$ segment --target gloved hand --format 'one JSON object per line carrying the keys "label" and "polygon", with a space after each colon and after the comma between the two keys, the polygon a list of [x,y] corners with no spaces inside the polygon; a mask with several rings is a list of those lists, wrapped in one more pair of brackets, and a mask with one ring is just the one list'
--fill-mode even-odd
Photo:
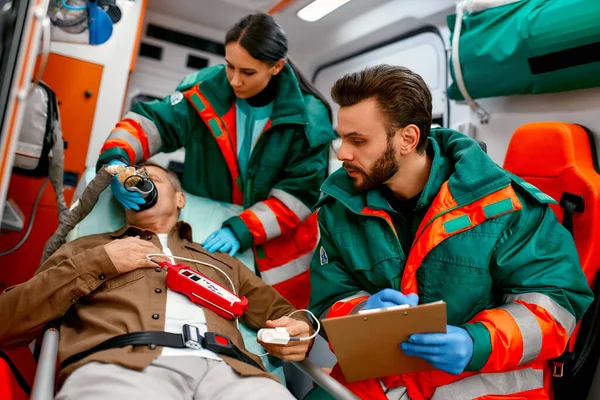
{"label": "gloved hand", "polygon": [[398,291],[391,289],[387,288],[380,291],[375,294],[370,296],[367,301],[363,309],[367,310],[368,309],[381,308],[407,304],[411,306],[416,306],[418,303],[418,296],[415,294],[411,294],[405,295]]}
{"label": "gloved hand", "polygon": [[473,353],[473,340],[466,330],[462,328],[448,325],[446,333],[415,334],[411,335],[408,341],[400,344],[401,348],[406,355],[419,357],[424,359],[437,368],[451,374],[457,375],[463,372],[465,368],[471,360]]}
{"label": "gloved hand", "polygon": [[209,235],[202,245],[208,252],[213,252],[217,251],[224,252],[228,252],[230,256],[234,256],[240,248],[240,243],[239,241],[230,228],[223,228],[216,231]]}
{"label": "gloved hand", "polygon": [[[139,204],[144,204],[145,201],[140,192],[131,192],[126,190],[121,182],[120,183],[116,174],[111,181],[111,188],[114,195],[121,204],[127,209],[139,210]],[[114,165],[127,166],[127,164],[117,159],[111,159],[108,163],[108,165]]]}

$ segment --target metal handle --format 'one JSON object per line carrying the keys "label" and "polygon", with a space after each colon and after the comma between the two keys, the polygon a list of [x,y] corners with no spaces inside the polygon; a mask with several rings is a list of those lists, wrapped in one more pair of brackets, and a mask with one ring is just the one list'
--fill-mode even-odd
{"label": "metal handle", "polygon": [[54,392],[56,365],[58,350],[59,334],[58,330],[54,328],[50,328],[44,333],[42,345],[34,382],[32,389],[31,400],[52,400],[54,397]]}
{"label": "metal handle", "polygon": [[341,400],[360,400],[352,392],[331,376],[324,372],[308,359],[303,359],[303,361],[291,363],[312,379],[315,383],[323,388],[327,392],[336,399]]}

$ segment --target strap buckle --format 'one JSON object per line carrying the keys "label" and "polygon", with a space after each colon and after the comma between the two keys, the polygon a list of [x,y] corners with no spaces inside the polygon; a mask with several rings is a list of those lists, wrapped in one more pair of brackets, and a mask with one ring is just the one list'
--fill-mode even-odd
{"label": "strap buckle", "polygon": [[231,341],[227,336],[218,334],[213,332],[206,332],[204,339],[204,344],[206,349],[213,352],[217,354],[221,354],[229,356],[234,358],[238,358],[238,355],[235,350],[234,346]]}
{"label": "strap buckle", "polygon": [[183,327],[183,340],[185,347],[193,349],[201,349],[202,347],[203,338],[198,328],[192,325],[184,324]]}
{"label": "strap buckle", "polygon": [[555,378],[562,378],[564,373],[564,367],[565,363],[563,362],[558,362],[554,361],[553,363],[552,361],[552,376]]}
{"label": "strap buckle", "polygon": [[564,375],[564,368],[566,363],[573,362],[575,359],[575,354],[567,349],[562,355],[554,359],[550,360],[550,364],[552,369],[552,374],[553,378],[562,378]]}

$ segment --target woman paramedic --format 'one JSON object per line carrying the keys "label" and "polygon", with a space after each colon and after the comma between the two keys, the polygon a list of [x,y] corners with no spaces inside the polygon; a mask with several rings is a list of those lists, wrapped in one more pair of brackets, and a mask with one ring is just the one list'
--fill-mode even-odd
{"label": "woman paramedic", "polygon": [[[263,279],[273,286],[297,308],[306,308],[310,289],[308,268],[318,235],[316,216],[309,210],[318,200],[320,186],[326,177],[329,144],[335,137],[331,123],[331,110],[321,95],[305,81],[287,59],[287,39],[281,27],[268,14],[255,14],[244,17],[227,32],[225,40],[225,65],[207,67],[186,77],[172,94],[162,100],[136,104],[115,127],[102,147],[97,168],[105,164],[134,165],[160,152],[172,152],[184,146],[186,152],[182,180],[183,188],[191,194],[219,201],[243,205],[245,211],[223,222],[222,228],[211,234],[203,244],[209,252],[219,251],[231,254],[253,247],[257,265]],[[115,179],[111,187],[115,196],[126,208],[137,210],[144,201],[139,193],[126,191]]]}

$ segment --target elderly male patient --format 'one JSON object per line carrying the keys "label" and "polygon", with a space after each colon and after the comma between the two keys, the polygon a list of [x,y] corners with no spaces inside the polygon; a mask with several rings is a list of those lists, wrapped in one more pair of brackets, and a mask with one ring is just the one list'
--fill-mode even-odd
{"label": "elderly male patient", "polygon": [[[158,192],[156,205],[141,212],[126,211],[126,226],[114,233],[88,236],[64,245],[40,267],[35,276],[25,283],[6,289],[0,296],[0,347],[6,348],[31,343],[50,321],[61,319],[59,353],[61,365],[59,379],[62,386],[56,399],[236,399],[284,399],[293,397],[274,377],[266,372],[259,357],[247,351],[235,323],[193,303],[186,296],[166,288],[164,272],[145,257],[153,252],[195,259],[216,266],[230,277],[238,295],[248,298],[249,307],[240,320],[251,329],[285,327],[292,337],[309,337],[312,330],[307,318],[300,313],[287,317],[295,309],[273,289],[237,260],[223,253],[209,253],[199,244],[192,242],[191,226],[178,220],[179,210],[184,207],[186,200],[176,176],[158,166],[148,165],[146,169]],[[117,347],[93,352],[74,362],[68,358],[82,353],[115,336],[142,331],[160,331],[181,334],[184,323],[196,327],[203,336],[206,331],[227,336],[239,350],[235,357],[200,349],[168,347],[152,344]],[[296,361],[304,359],[312,341],[299,340],[286,345],[262,344],[270,354],[285,360]],[[221,273],[207,266],[193,263],[184,263],[231,291],[231,285]]]}

